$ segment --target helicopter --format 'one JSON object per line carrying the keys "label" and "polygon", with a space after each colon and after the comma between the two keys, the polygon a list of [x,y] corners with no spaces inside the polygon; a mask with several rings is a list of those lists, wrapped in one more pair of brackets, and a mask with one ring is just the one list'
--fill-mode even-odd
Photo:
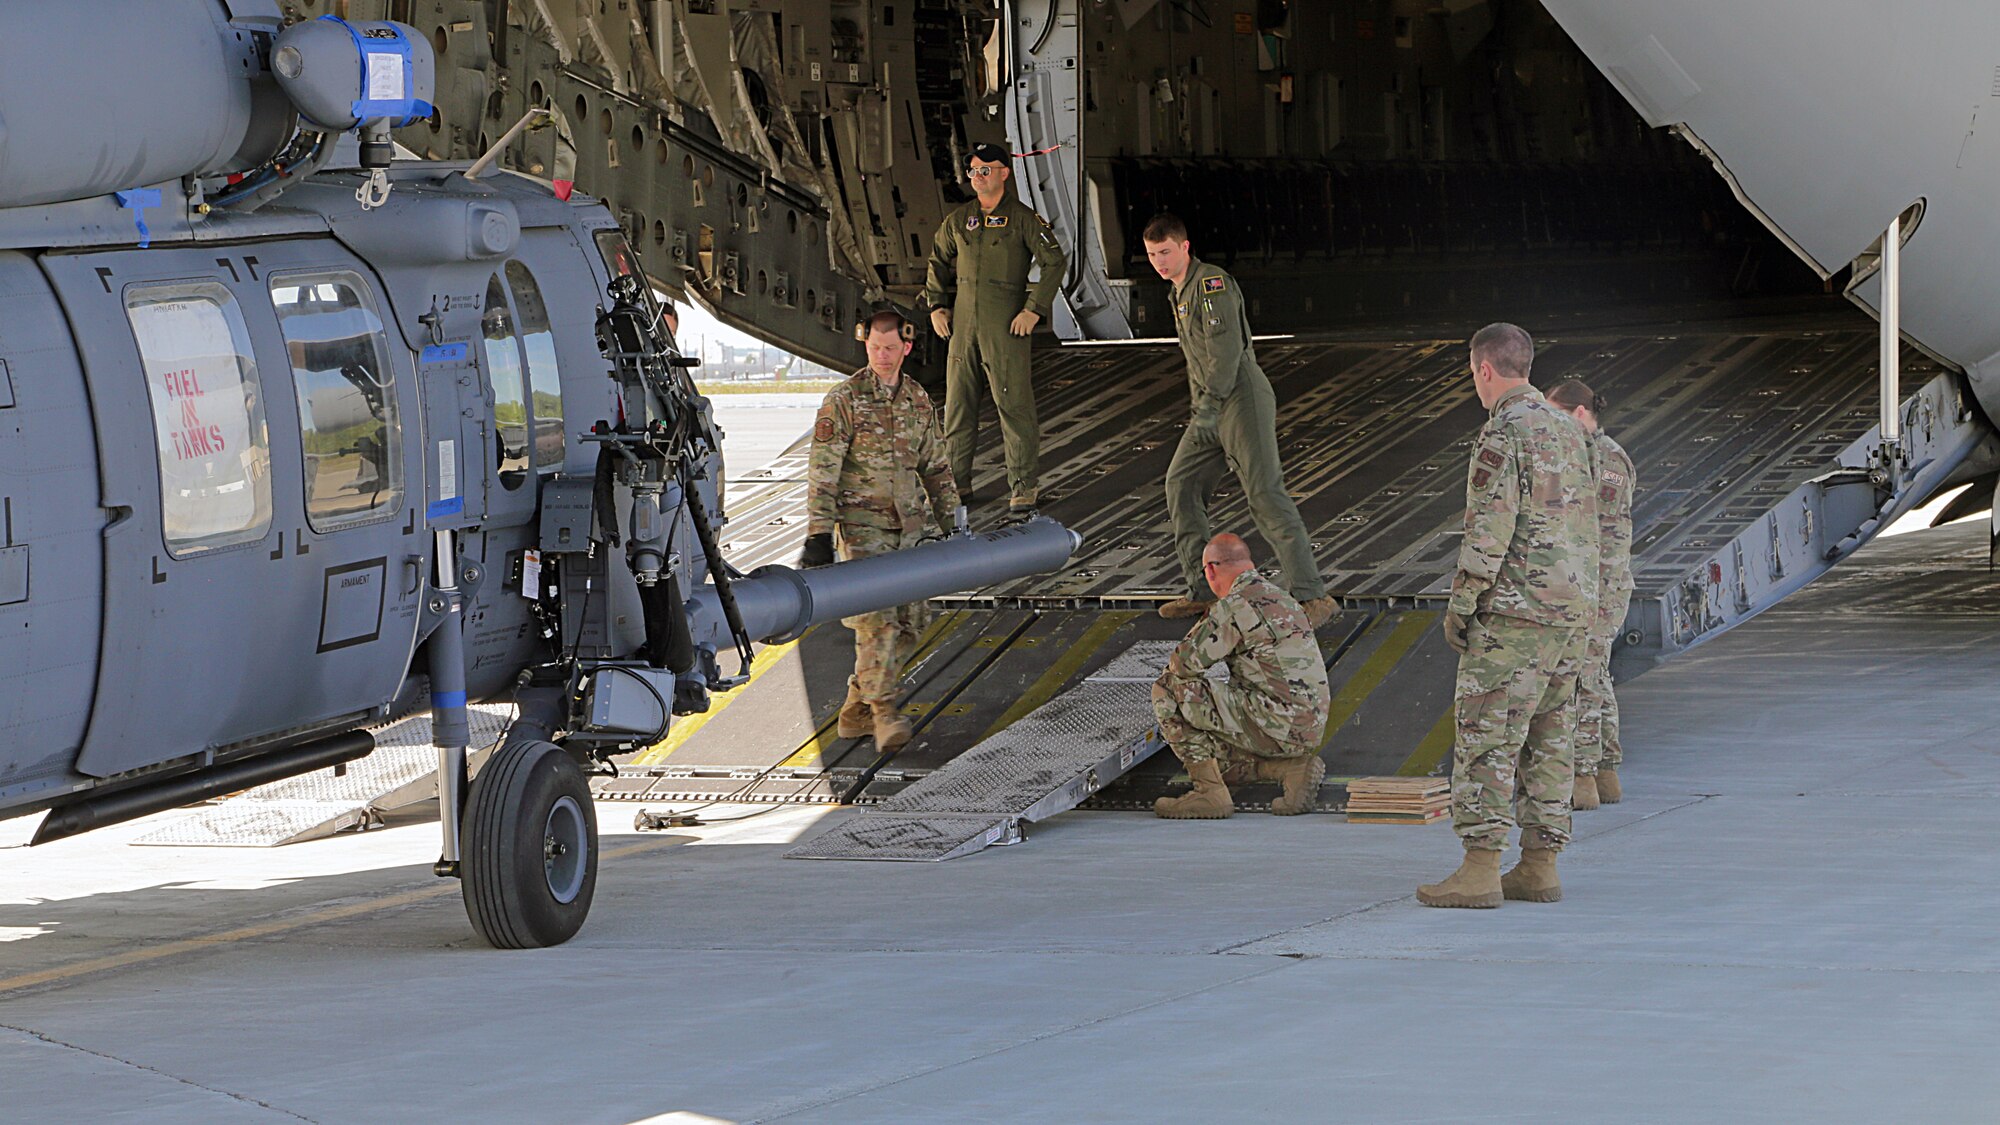
{"label": "helicopter", "polygon": [[[6,670],[0,697],[0,818],[44,812],[39,844],[212,796],[353,761],[374,749],[373,727],[428,709],[439,754],[440,876],[460,879],[472,928],[498,948],[551,947],[579,932],[594,894],[599,847],[586,770],[663,737],[673,721],[746,678],[756,642],[794,638],[822,621],[1060,567],[1081,540],[1045,517],[979,536],[960,526],[917,548],[805,572],[775,565],[742,575],[724,559],[717,533],[726,522],[721,434],[614,215],[574,186],[471,161],[398,160],[390,130],[429,113],[436,68],[426,37],[395,21],[287,20],[273,0],[85,1],[0,8],[0,39],[38,45],[0,73],[0,644]],[[468,703],[510,698],[519,713],[476,774],[468,767]]]}

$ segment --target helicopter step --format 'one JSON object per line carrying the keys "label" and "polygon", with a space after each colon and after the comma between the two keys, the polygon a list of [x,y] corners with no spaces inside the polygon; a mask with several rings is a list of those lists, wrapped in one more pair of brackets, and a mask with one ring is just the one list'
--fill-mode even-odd
{"label": "helicopter step", "polygon": [[[375,728],[376,750],[339,770],[322,770],[253,788],[219,802],[193,811],[129,842],[136,845],[165,846],[271,847],[381,826],[384,814],[436,797],[437,752],[431,741],[432,721],[427,711]],[[474,771],[500,739],[514,710],[510,704],[468,706],[472,738],[471,767]]]}

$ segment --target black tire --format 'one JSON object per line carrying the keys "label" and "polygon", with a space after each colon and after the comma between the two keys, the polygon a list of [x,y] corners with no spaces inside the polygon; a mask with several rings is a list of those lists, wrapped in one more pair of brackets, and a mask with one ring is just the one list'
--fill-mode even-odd
{"label": "black tire", "polygon": [[586,779],[573,757],[549,742],[530,741],[496,750],[473,781],[463,822],[461,875],[463,896],[470,921],[481,937],[497,948],[519,949],[557,946],[572,937],[585,921],[594,893],[598,853],[597,825]]}

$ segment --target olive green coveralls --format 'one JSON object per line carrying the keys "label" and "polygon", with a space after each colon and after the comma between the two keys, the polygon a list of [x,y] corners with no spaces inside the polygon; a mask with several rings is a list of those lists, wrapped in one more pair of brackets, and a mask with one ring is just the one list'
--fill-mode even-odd
{"label": "olive green coveralls", "polygon": [[[932,242],[924,297],[930,307],[952,309],[951,333],[948,341],[944,422],[947,459],[961,489],[970,492],[982,381],[990,389],[999,416],[1011,499],[1018,506],[1033,506],[1038,496],[1039,427],[1030,373],[1031,337],[1011,335],[1010,324],[1021,311],[1033,311],[1045,323],[1068,263],[1048,222],[1010,193],[988,214],[976,199],[948,212]],[[1030,265],[1039,266],[1040,276],[1030,287]]]}
{"label": "olive green coveralls", "polygon": [[1212,534],[1206,506],[1226,471],[1233,470],[1242,487],[1253,522],[1275,554],[1287,591],[1301,604],[1327,595],[1303,521],[1285,486],[1275,430],[1275,395],[1269,380],[1256,361],[1241,288],[1227,271],[1191,257],[1181,284],[1171,293],[1178,339],[1188,365],[1193,413],[1166,473],[1166,496],[1189,598],[1207,602],[1210,596],[1201,569],[1201,555]]}

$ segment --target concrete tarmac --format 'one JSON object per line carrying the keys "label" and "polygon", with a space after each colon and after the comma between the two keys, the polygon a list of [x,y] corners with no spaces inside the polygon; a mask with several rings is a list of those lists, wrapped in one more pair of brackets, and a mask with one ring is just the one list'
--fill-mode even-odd
{"label": "concrete tarmac", "polygon": [[[1566,900],[1483,911],[1426,910],[1410,896],[1456,862],[1449,828],[1346,824],[1334,815],[1170,823],[1135,813],[1066,813],[1021,844],[938,865],[781,860],[787,843],[848,811],[804,806],[668,835],[630,835],[631,805],[600,805],[606,852],[590,923],[561,949],[500,953],[475,942],[453,885],[429,877],[436,827],[425,822],[268,851],[126,847],[148,821],[7,856],[0,866],[0,1120],[219,1122],[388,1120],[631,1122],[677,1113],[738,1122],[1541,1121],[1993,1121],[2000,1106],[2000,820],[2000,729],[1993,721],[2000,627],[1978,527],[1898,537],[1793,602],[1625,688],[1628,801],[1577,816],[1578,839],[1562,860]],[[0,847],[26,840],[32,821],[0,824]]]}
{"label": "concrete tarmac", "polygon": [[715,394],[710,399],[717,424],[722,428],[726,470],[730,480],[744,480],[746,475],[769,464],[810,431],[825,392],[789,393],[745,393]]}

